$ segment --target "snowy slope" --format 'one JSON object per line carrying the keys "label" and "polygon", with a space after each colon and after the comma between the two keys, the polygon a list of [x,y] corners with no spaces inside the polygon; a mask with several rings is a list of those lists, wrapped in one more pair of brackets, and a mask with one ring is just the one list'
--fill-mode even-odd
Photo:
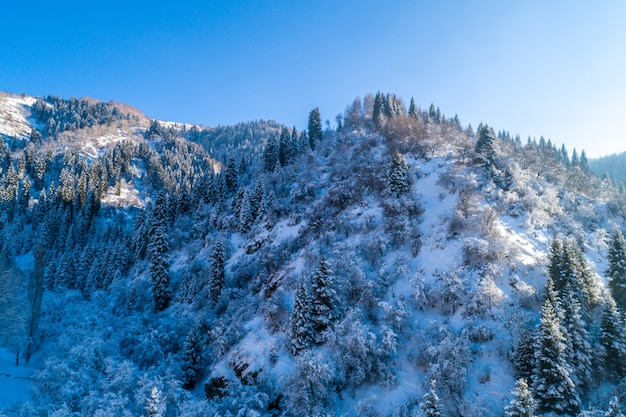
{"label": "snowy slope", "polygon": [[33,105],[36,100],[35,97],[14,95],[0,92],[0,136],[22,139],[29,137],[32,127],[32,123],[29,119],[29,107]]}

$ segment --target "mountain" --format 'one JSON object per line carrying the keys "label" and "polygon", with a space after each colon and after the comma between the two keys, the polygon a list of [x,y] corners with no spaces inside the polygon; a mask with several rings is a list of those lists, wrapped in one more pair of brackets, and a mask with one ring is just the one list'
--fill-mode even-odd
{"label": "mountain", "polygon": [[322,130],[314,110],[309,117],[311,135],[267,120],[213,128],[154,120],[121,104],[79,99],[37,98],[7,94],[0,96],[0,169],[0,244],[3,276],[0,305],[2,359],[12,354],[29,373],[31,392],[0,392],[0,403],[6,415],[204,416],[208,415],[489,416],[502,416],[533,396],[538,413],[566,415],[609,410],[609,402],[625,406],[626,340],[623,331],[622,263],[626,255],[618,232],[624,228],[626,195],[549,142],[521,142],[481,124],[476,132],[434,109],[406,108],[398,96],[379,93],[350,105],[338,130]]}
{"label": "mountain", "polygon": [[607,176],[612,179],[615,183],[622,187],[626,179],[626,152],[619,154],[614,154],[603,157],[592,159],[589,161],[589,165],[595,174],[601,177]]}

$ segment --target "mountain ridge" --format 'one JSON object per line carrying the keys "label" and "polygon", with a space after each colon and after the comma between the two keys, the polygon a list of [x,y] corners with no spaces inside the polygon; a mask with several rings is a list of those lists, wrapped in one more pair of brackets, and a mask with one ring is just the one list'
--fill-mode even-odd
{"label": "mountain ridge", "polygon": [[[10,264],[28,258],[23,270],[42,273],[43,293],[35,348],[16,332],[7,347],[32,354],[36,369],[30,405],[13,406],[11,412],[34,416],[60,412],[94,415],[347,415],[420,416],[430,389],[437,392],[441,415],[501,415],[512,400],[515,383],[526,371],[521,350],[525,336],[539,340],[542,308],[550,299],[544,289],[558,256],[575,258],[577,276],[597,298],[587,304],[588,329],[602,333],[601,319],[611,298],[605,271],[609,269],[610,234],[624,227],[625,198],[613,185],[591,174],[585,164],[574,164],[549,143],[520,143],[480,125],[476,134],[453,119],[411,106],[407,112],[399,97],[377,94],[372,109],[360,103],[348,109],[339,130],[326,130],[317,138],[272,122],[252,122],[209,130],[145,119],[132,131],[133,119],[118,119],[89,127],[46,134],[47,120],[38,127],[43,138],[12,151],[6,145],[0,187],[7,194],[0,232],[1,251]],[[621,383],[606,372],[602,356],[593,357],[600,371],[597,380],[576,386],[574,406],[585,410],[606,409],[611,398],[626,399]],[[117,140],[99,141],[100,129],[113,131]],[[599,352],[608,348],[598,337],[588,339]],[[530,387],[545,407],[538,382]],[[73,146],[85,141],[97,151]],[[555,242],[568,249],[561,255]],[[70,115],[68,123],[84,122]],[[76,105],[59,100],[59,107]]]}

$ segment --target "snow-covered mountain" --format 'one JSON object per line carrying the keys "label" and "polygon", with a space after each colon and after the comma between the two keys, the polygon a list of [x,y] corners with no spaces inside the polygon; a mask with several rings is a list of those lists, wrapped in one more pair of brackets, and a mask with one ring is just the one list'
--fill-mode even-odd
{"label": "snow-covered mountain", "polygon": [[0,96],[0,133],[4,141],[0,155],[0,239],[4,282],[0,304],[4,361],[11,352],[31,377],[30,391],[0,395],[0,404],[8,415],[138,415],[161,416],[251,415],[446,416],[501,416],[533,396],[538,414],[574,415],[584,411],[603,411],[625,402],[626,340],[621,334],[623,297],[614,283],[620,282],[619,230],[624,228],[625,195],[548,141],[522,143],[505,132],[496,136],[488,126],[462,127],[457,117],[448,120],[438,109],[405,108],[399,97],[379,94],[351,105],[339,129],[322,131],[318,110],[311,111],[308,133],[263,120],[216,128],[153,121],[121,104],[51,97],[42,99],[6,94]]}

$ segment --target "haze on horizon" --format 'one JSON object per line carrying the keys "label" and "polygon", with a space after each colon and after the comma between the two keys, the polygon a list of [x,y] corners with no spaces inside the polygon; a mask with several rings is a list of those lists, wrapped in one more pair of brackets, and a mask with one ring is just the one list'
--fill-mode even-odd
{"label": "haze on horizon", "polygon": [[71,1],[52,2],[11,2],[4,7],[0,36],[0,90],[34,95],[85,96],[128,103],[155,118],[213,126],[267,118],[304,129],[308,112],[316,106],[330,123],[355,97],[378,91],[392,92],[425,108],[434,103],[449,117],[457,114],[464,125],[483,122],[522,137],[543,137],[571,149],[585,150],[590,158],[625,151],[621,122],[626,112],[626,58],[622,52],[626,41],[626,3],[616,0],[591,3],[584,1],[510,1],[482,0],[474,2],[392,0],[386,4],[370,1],[352,2],[323,0],[307,5],[285,1],[222,1],[186,4],[132,4],[115,0],[103,5]]}

